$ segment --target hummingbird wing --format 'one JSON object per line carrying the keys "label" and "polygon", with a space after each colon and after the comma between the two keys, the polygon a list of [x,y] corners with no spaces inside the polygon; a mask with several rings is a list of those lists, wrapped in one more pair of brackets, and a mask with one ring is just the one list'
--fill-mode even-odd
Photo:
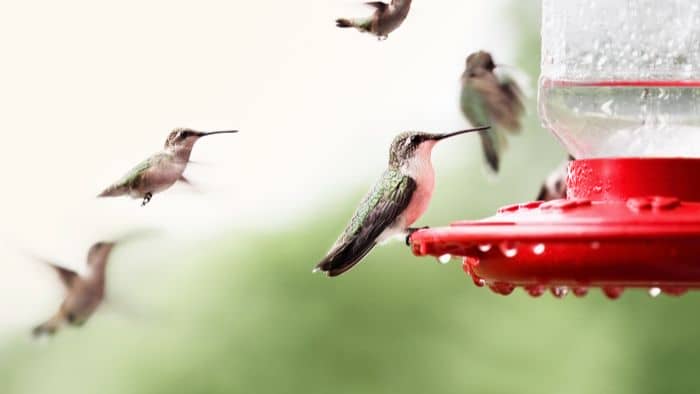
{"label": "hummingbird wing", "polygon": [[365,2],[365,4],[371,7],[375,8],[378,13],[383,13],[389,5],[386,3],[379,1],[376,1],[372,2]]}
{"label": "hummingbird wing", "polygon": [[40,260],[53,269],[58,274],[59,278],[64,286],[67,290],[72,288],[75,283],[79,278],[79,275],[74,271],[57,265],[50,262],[46,260]]}
{"label": "hummingbird wing", "polygon": [[163,160],[167,159],[168,155],[164,153],[158,153],[140,162],[121,178],[98,195],[98,197],[119,196],[129,193],[130,189],[137,187],[149,169],[156,165]]}
{"label": "hummingbird wing", "polygon": [[332,277],[337,276],[347,271],[360,261],[375,245],[380,234],[394,223],[401,213],[405,211],[417,187],[415,180],[402,174],[397,170],[388,169],[364,198],[344,231],[326,256],[315,268],[326,273]]}

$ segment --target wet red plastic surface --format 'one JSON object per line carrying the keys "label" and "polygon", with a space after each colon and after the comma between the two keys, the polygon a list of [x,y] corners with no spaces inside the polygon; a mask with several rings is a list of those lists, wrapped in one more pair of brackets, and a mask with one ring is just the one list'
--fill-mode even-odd
{"label": "wet red plastic surface", "polygon": [[[567,183],[570,187],[569,199],[544,202],[526,202],[501,208],[495,216],[477,221],[461,221],[444,228],[432,228],[414,233],[411,240],[414,254],[440,256],[447,254],[465,257],[464,269],[480,287],[485,285],[498,294],[511,294],[516,286],[521,286],[532,296],[541,296],[548,288],[555,297],[563,297],[570,292],[579,297],[586,295],[590,287],[599,287],[611,300],[620,297],[626,287],[652,288],[669,295],[681,295],[690,288],[700,288],[700,184],[692,181],[691,176],[700,172],[700,159],[593,159],[573,162]],[[673,181],[661,180],[655,187],[645,184],[645,179],[660,179],[663,172]],[[599,192],[598,186],[608,179],[615,179],[616,183],[604,183]],[[588,197],[600,195],[606,199],[595,201]],[[642,168],[653,174],[645,178]]]}

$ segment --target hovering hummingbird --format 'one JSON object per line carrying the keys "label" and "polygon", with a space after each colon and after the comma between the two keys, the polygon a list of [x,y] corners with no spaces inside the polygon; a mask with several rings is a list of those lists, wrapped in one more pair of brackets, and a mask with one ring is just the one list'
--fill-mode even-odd
{"label": "hovering hummingbird", "polygon": [[176,128],[168,136],[163,150],[153,155],[140,163],[119,180],[99,194],[98,197],[110,197],[128,195],[134,198],[143,199],[142,206],[144,206],[150,201],[154,194],[166,190],[178,181],[189,184],[183,173],[189,161],[190,155],[195,143],[199,138],[210,135],[226,133],[236,133],[238,130],[207,132],[201,132],[186,128]]}
{"label": "hovering hummingbird", "polygon": [[521,129],[520,119],[525,110],[522,101],[522,92],[514,80],[507,76],[494,74],[495,64],[490,54],[483,51],[479,51],[468,56],[466,60],[466,68],[462,76],[462,86],[460,102],[462,112],[473,126],[492,125],[495,129],[489,133],[484,132],[480,133],[482,146],[487,164],[491,170],[498,173],[500,155],[506,144],[506,138],[499,129],[504,129],[511,132],[517,132]]}
{"label": "hovering hummingbird", "polygon": [[566,199],[567,189],[566,179],[568,174],[568,165],[570,161],[574,160],[573,156],[569,155],[568,159],[557,167],[553,172],[551,172],[542,185],[538,195],[536,199],[540,201],[547,201],[557,199]]}
{"label": "hovering hummingbird", "polygon": [[403,22],[406,18],[409,12],[411,4],[411,0],[392,0],[390,4],[379,1],[364,3],[367,5],[373,7],[375,11],[372,16],[364,18],[352,19],[341,18],[336,20],[336,27],[345,28],[353,27],[362,32],[370,33],[375,35],[381,40],[388,38],[388,34],[397,29]]}
{"label": "hovering hummingbird", "polygon": [[110,254],[115,244],[114,242],[97,242],[90,248],[87,257],[87,274],[82,276],[72,270],[44,261],[57,272],[66,290],[66,296],[58,311],[47,321],[33,329],[32,333],[34,337],[40,337],[44,335],[53,335],[64,324],[75,326],[82,326],[101,304],[104,296],[105,288],[105,269]]}
{"label": "hovering hummingbird", "polygon": [[431,153],[434,146],[438,141],[464,133],[488,130],[488,126],[451,133],[436,134],[421,132],[405,132],[398,135],[391,144],[388,167],[361,202],[347,226],[323,260],[316,267],[313,272],[324,271],[331,277],[337,276],[347,271],[360,261],[377,243],[382,243],[398,235],[405,235],[407,244],[411,234],[417,230],[410,227],[427,209],[434,187],[434,172],[431,162]]}

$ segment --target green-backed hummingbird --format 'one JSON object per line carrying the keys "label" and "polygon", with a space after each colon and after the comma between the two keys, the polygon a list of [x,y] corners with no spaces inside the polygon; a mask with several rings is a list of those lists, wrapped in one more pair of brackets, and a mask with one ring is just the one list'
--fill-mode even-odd
{"label": "green-backed hummingbird", "polygon": [[40,337],[46,335],[53,335],[64,324],[75,326],[82,326],[101,304],[103,300],[105,291],[105,272],[110,253],[115,245],[115,242],[97,242],[90,248],[87,257],[87,271],[85,275],[80,275],[74,271],[60,266],[48,261],[43,261],[57,272],[66,292],[64,300],[55,314],[45,322],[33,329],[32,333],[34,337]]}
{"label": "green-backed hummingbird", "polygon": [[366,2],[365,4],[374,8],[375,12],[369,17],[353,19],[341,18],[336,20],[336,26],[342,28],[348,28],[352,27],[362,32],[370,33],[376,36],[381,40],[388,38],[388,35],[399,27],[406,18],[409,12],[411,4],[411,0],[393,0],[388,4],[380,1],[370,2]]}
{"label": "green-backed hummingbird", "polygon": [[522,92],[515,81],[508,76],[499,72],[497,76],[494,72],[496,66],[491,55],[483,51],[479,51],[468,56],[466,60],[466,68],[462,76],[462,86],[460,104],[462,112],[473,126],[491,125],[495,129],[487,133],[480,133],[483,151],[489,168],[496,173],[499,169],[500,156],[506,145],[506,138],[502,130],[517,132],[521,129],[521,117],[525,111],[522,101]]}
{"label": "green-backed hummingbird", "polygon": [[431,159],[432,149],[438,141],[454,136],[471,132],[488,130],[488,126],[448,133],[403,132],[393,139],[390,149],[388,167],[361,202],[347,226],[328,253],[316,267],[313,272],[321,271],[332,277],[342,274],[358,263],[376,244],[380,244],[396,236],[405,236],[408,244],[410,235],[417,229],[409,227],[427,210],[434,188],[435,179]]}
{"label": "green-backed hummingbird", "polygon": [[165,143],[164,149],[141,162],[119,180],[100,193],[97,197],[109,197],[129,195],[133,198],[142,199],[142,206],[146,205],[151,199],[154,194],[166,190],[178,181],[189,183],[183,173],[189,161],[194,144],[201,137],[218,134],[229,133],[236,133],[238,130],[206,132],[201,132],[186,128],[177,128],[170,133]]}

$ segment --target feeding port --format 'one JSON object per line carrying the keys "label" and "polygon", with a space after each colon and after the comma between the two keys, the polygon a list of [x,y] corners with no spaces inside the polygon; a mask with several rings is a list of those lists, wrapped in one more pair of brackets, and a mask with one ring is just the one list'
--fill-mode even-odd
{"label": "feeding port", "polygon": [[482,220],[455,222],[449,227],[428,229],[414,233],[411,239],[413,253],[419,256],[459,256],[463,258],[465,271],[478,286],[485,286],[497,293],[506,295],[521,287],[534,297],[549,291],[557,298],[570,293],[582,297],[592,288],[600,288],[610,298],[618,298],[626,288],[644,288],[654,297],[661,294],[678,295],[700,287],[700,187],[694,178],[700,171],[700,67],[700,4],[695,0],[673,0],[662,2],[651,0],[543,0],[542,65],[538,102],[541,121],[577,160],[569,165],[567,198],[562,200],[525,202],[501,208],[494,216]]}

